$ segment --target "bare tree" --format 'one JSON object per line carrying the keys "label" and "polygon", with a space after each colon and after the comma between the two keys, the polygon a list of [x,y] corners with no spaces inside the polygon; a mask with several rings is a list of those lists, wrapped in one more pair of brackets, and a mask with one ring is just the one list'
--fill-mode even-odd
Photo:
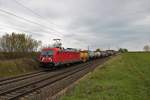
{"label": "bare tree", "polygon": [[11,34],[7,34],[1,37],[0,40],[0,47],[2,51],[9,52],[29,52],[36,51],[38,47],[39,46],[41,45],[41,41],[38,41],[34,39],[30,36],[26,35],[23,33],[19,34],[13,33]]}

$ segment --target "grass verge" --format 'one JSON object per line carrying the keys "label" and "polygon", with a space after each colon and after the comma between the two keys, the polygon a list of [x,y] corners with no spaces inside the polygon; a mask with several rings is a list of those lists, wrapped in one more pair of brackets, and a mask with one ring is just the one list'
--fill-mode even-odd
{"label": "grass verge", "polygon": [[5,60],[1,60],[0,63],[0,78],[3,77],[14,76],[16,75],[25,73],[37,70],[39,69],[38,64],[37,62],[30,58],[18,58],[20,59]]}
{"label": "grass verge", "polygon": [[61,98],[61,100],[149,100],[150,98],[150,53],[126,53],[117,56],[113,58],[106,63],[104,64],[102,68],[98,67],[95,71],[91,73],[75,87],[72,91]]}

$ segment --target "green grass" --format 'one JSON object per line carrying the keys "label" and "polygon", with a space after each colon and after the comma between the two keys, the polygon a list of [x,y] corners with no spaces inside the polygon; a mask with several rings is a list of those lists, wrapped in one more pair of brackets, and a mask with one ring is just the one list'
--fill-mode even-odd
{"label": "green grass", "polygon": [[74,88],[73,91],[72,91],[61,98],[61,100],[150,100],[150,53],[126,53],[117,56],[113,58],[103,65],[103,68],[99,68],[99,66],[95,71],[91,73]]}
{"label": "green grass", "polygon": [[32,59],[30,58],[18,58],[20,59],[5,60],[1,60],[0,63],[0,78],[3,77],[14,76],[20,74],[27,73],[32,71],[39,70],[38,63]]}

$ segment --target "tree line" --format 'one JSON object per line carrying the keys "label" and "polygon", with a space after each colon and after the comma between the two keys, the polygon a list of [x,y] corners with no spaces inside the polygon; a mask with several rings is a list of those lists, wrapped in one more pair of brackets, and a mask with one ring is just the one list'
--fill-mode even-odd
{"label": "tree line", "polygon": [[10,34],[6,34],[1,37],[0,38],[0,51],[3,52],[30,52],[37,51],[38,48],[42,43],[43,42],[33,39],[32,36],[24,34],[25,33],[14,33],[14,32]]}
{"label": "tree line", "polygon": [[144,51],[149,52],[150,52],[150,46],[149,45],[145,45],[143,48]]}

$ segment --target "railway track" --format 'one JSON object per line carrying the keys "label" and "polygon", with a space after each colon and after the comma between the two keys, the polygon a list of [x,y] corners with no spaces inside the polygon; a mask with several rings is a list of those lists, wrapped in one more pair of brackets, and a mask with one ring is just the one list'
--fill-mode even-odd
{"label": "railway track", "polygon": [[0,78],[0,82],[5,81],[6,81],[19,78],[22,77],[35,74],[42,72],[44,70],[40,70],[40,71],[31,72],[29,73],[20,75],[8,77],[2,78]]}
{"label": "railway track", "polygon": [[48,72],[45,72],[43,71],[32,74],[23,75],[16,77],[8,79],[6,79],[0,82],[0,100],[13,100],[24,99],[29,100],[27,99],[32,98],[31,100],[35,99],[36,100],[35,98],[38,98],[38,100],[45,100],[47,98],[45,97],[50,97],[54,95],[58,92],[64,88],[68,85],[72,83],[87,73],[95,68],[98,64],[102,63],[104,59],[103,60],[98,59],[100,60],[96,60],[81,64],[66,68],[65,69]]}
{"label": "railway track", "polygon": [[43,71],[38,71],[33,73],[32,73],[18,76],[14,77],[7,78],[2,80],[0,80],[0,87],[7,84],[11,84],[12,82],[16,82],[30,78],[35,77],[46,73]]}

